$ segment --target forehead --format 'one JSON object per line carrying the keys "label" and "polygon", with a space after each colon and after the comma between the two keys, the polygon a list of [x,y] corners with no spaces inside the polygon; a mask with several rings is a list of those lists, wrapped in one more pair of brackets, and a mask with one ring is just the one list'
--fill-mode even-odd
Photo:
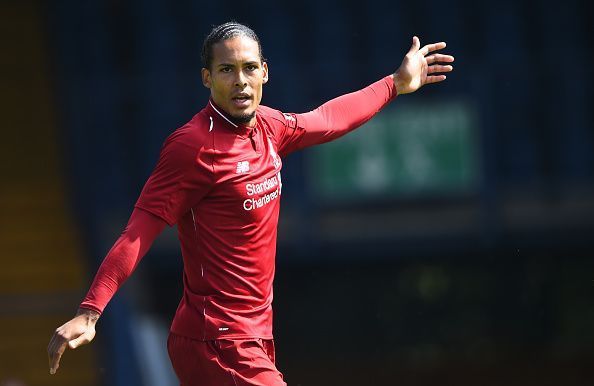
{"label": "forehead", "polygon": [[228,63],[260,61],[260,52],[258,44],[255,40],[243,35],[239,35],[216,43],[212,46],[213,61],[213,65],[216,65],[220,63]]}

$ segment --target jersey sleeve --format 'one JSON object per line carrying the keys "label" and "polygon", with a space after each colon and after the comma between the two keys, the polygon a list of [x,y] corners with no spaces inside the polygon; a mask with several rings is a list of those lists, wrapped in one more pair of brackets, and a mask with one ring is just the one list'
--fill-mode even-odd
{"label": "jersey sleeve", "polygon": [[208,157],[195,148],[175,139],[168,139],[163,146],[157,165],[145,185],[134,207],[145,210],[163,219],[171,226],[177,223],[180,218],[205,195],[212,186],[212,163],[208,161]]}
{"label": "jersey sleeve", "polygon": [[100,267],[86,296],[79,307],[89,309],[101,313],[118,289],[132,273],[155,239],[162,231],[166,225],[162,219],[140,209],[135,209],[132,214],[125,229],[106,256]]}
{"label": "jersey sleeve", "polygon": [[362,125],[375,115],[397,95],[393,79],[390,75],[360,90],[340,96],[325,103],[316,109],[309,112],[300,114],[286,113],[278,113],[275,120],[278,124],[275,133],[279,155],[284,156],[290,153],[313,145],[325,143],[340,137]]}

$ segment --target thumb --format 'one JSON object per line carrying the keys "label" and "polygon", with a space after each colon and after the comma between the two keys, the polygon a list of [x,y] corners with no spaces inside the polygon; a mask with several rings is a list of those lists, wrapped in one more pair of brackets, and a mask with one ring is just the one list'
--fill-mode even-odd
{"label": "thumb", "polygon": [[413,36],[412,46],[411,47],[409,51],[409,53],[416,53],[420,48],[420,41],[418,37],[417,36]]}
{"label": "thumb", "polygon": [[72,340],[68,342],[68,345],[70,349],[75,349],[80,346],[89,343],[93,338],[93,336],[87,332],[85,332],[77,338]]}

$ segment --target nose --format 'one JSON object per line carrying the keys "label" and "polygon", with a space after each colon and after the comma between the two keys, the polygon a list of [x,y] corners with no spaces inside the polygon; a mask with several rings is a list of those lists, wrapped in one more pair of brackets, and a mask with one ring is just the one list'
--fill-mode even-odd
{"label": "nose", "polygon": [[235,82],[235,86],[239,87],[244,88],[247,86],[247,81],[243,71],[238,71],[236,77]]}

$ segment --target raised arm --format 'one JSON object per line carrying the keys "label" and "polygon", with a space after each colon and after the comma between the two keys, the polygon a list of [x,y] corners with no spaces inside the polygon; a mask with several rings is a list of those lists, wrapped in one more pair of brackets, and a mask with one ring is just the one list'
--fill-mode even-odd
{"label": "raised arm", "polygon": [[360,90],[340,96],[329,101],[314,110],[296,116],[298,125],[303,129],[297,134],[301,136],[298,143],[298,148],[302,148],[331,141],[357,128],[369,120],[394,98],[397,94],[392,74]]}
{"label": "raised arm", "polygon": [[105,307],[122,284],[132,273],[139,262],[149,249],[155,239],[162,231],[167,224],[164,220],[142,209],[135,209],[132,214],[125,229],[103,261],[87,294],[74,318],[56,329],[49,343],[48,350],[50,373],[54,375],[59,366],[60,360],[66,348],[74,349],[81,345],[89,343],[95,337],[95,325]]}
{"label": "raised arm", "polygon": [[451,56],[434,52],[446,47],[446,43],[442,42],[425,45],[421,49],[419,39],[414,35],[412,45],[398,69],[392,74],[358,91],[343,95],[329,101],[312,111],[294,116],[300,130],[288,131],[281,142],[281,153],[286,154],[299,149],[333,140],[357,128],[369,120],[394,98],[398,95],[414,92],[426,84],[441,82],[447,78],[444,74],[453,70],[452,65],[443,63],[452,63],[455,59]]}

